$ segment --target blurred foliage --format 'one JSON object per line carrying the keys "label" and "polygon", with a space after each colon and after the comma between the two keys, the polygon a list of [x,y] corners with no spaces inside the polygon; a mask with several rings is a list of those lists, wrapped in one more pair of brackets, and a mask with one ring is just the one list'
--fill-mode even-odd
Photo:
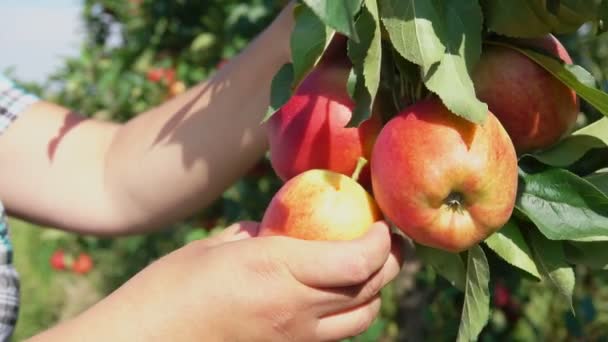
{"label": "blurred foliage", "polygon": [[[66,59],[64,65],[42,84],[23,84],[32,92],[84,114],[102,119],[123,122],[149,109],[171,97],[171,86],[178,82],[191,86],[211,76],[221,63],[240,51],[268,25],[286,2],[278,0],[210,0],[206,1],[136,0],[85,0],[82,15],[86,29],[86,35],[78,56]],[[34,298],[24,303],[19,325],[29,327],[18,336],[24,337],[46,327],[60,316],[51,312],[57,309],[57,298],[46,299],[37,294],[41,283],[49,283],[53,274],[46,261],[56,247],[74,251],[88,251],[95,259],[95,271],[90,277],[101,295],[108,294],[153,260],[195,239],[203,238],[237,220],[250,219],[259,220],[267,203],[281,184],[264,158],[254,169],[228,190],[211,206],[195,216],[154,234],[114,239],[100,239],[49,230],[34,240],[22,240],[19,247],[30,250],[22,253],[35,254],[29,266],[22,260],[19,266],[23,271],[24,298]],[[487,250],[494,276],[492,280],[493,300],[491,321],[480,336],[482,341],[515,340],[527,341],[548,340],[608,340],[608,278],[605,272],[594,272],[582,267],[578,268],[574,316],[550,286],[526,279],[524,274],[516,274],[500,259]],[[352,341],[411,340],[451,341],[455,339],[460,318],[463,295],[429,268],[418,264],[416,260],[408,260],[409,270],[383,291],[382,314],[369,331]],[[576,62],[592,72],[604,90],[608,88],[608,33],[595,38],[584,26],[578,34],[560,37],[571,53]],[[598,116],[589,106],[583,106],[583,110],[590,119]],[[173,80],[158,75],[159,69],[165,77],[167,72],[174,73]],[[36,301],[46,301],[40,304],[45,309],[32,309]]]}

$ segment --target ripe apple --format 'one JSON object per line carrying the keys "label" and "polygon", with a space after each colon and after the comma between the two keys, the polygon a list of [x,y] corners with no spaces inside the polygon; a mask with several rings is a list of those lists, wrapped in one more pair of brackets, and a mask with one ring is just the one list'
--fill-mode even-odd
{"label": "ripe apple", "polygon": [[66,268],[66,256],[64,251],[60,249],[55,251],[54,251],[52,255],[51,254],[50,263],[51,267],[56,270],[65,270]]}
{"label": "ripe apple", "polygon": [[381,213],[374,200],[368,192],[355,180],[342,174],[326,170],[315,169],[306,171],[292,178],[285,183],[274,196],[265,212],[260,225],[259,236],[280,235],[309,240],[347,240],[354,239],[363,235],[368,231],[372,224],[381,218]]}
{"label": "ripe apple", "polygon": [[169,85],[167,97],[172,98],[180,94],[184,93],[187,89],[186,85],[181,81],[178,81],[174,82]]}
{"label": "ripe apple", "polygon": [[[573,128],[579,112],[579,103],[576,93],[531,59],[514,49],[491,45],[486,45],[474,70],[472,76],[478,98],[488,104],[489,110],[495,114],[509,134],[518,153],[522,153],[545,149],[553,145]],[[518,44],[538,50],[559,58],[566,64],[572,64],[572,59],[558,39],[550,34],[540,38],[515,40]]]}
{"label": "ripe apple", "polygon": [[374,196],[384,215],[409,237],[421,244],[454,252],[466,250],[502,227],[510,217],[514,207],[518,177],[517,159],[513,144],[499,121],[489,112],[483,125],[474,124],[450,112],[438,98],[434,97],[416,103],[403,110],[386,124],[377,138],[371,161],[371,172]]}
{"label": "ripe apple", "polygon": [[72,266],[72,271],[78,274],[85,274],[91,271],[93,267],[93,261],[91,257],[87,254],[85,253],[80,253],[77,258],[74,262]]}
{"label": "ripe apple", "polygon": [[154,83],[158,83],[159,82],[163,79],[164,75],[164,70],[161,68],[154,68],[149,70],[148,71],[146,75],[146,76],[148,80]]}
{"label": "ripe apple", "polygon": [[[359,157],[364,157],[369,160],[374,141],[382,125],[380,115],[374,115],[357,127],[345,128],[351,118],[355,103],[349,96],[347,90],[347,81],[350,70],[350,63],[330,63],[329,61],[317,66],[300,85],[291,99],[271,117],[266,124],[270,148],[271,165],[278,176],[285,181],[305,171],[313,169],[324,169],[350,175],[354,172]],[[369,184],[369,168],[365,167],[359,179],[362,184]]]}

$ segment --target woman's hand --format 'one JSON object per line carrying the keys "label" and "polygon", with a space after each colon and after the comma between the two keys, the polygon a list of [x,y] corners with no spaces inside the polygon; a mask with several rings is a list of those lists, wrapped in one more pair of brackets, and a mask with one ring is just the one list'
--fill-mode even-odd
{"label": "woman's hand", "polygon": [[257,223],[244,222],[230,227],[216,237],[194,242],[156,261],[108,297],[80,316],[39,336],[41,342],[46,337],[64,341],[70,340],[191,341],[324,341],[337,340],[362,333],[370,326],[380,310],[379,291],[399,273],[401,262],[401,238],[390,234],[388,227],[382,222],[375,224],[367,235],[356,240],[336,242],[306,241],[283,237],[251,238],[257,234]]}

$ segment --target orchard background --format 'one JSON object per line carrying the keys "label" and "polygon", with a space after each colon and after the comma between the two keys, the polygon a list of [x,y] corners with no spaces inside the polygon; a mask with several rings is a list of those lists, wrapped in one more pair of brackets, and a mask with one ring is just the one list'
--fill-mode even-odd
{"label": "orchard background", "polygon": [[[37,94],[87,115],[109,120],[124,121],[180,92],[184,88],[207,78],[226,60],[237,53],[275,17],[286,1],[261,0],[241,1],[229,0],[185,1],[156,0],[104,1],[85,0],[82,15],[87,33],[78,57],[69,59],[44,83],[22,84]],[[22,277],[22,305],[15,340],[20,340],[76,314],[119,286],[153,260],[193,240],[206,237],[234,221],[247,219],[260,220],[268,203],[281,184],[266,158],[226,192],[212,206],[183,222],[178,222],[162,231],[151,235],[114,239],[103,239],[78,236],[53,230],[39,230],[23,221],[11,220],[17,265]],[[604,269],[608,250],[597,244],[591,262],[575,262],[573,269],[576,280],[572,296],[573,313],[557,288],[514,268],[490,250],[486,254],[492,274],[489,287],[491,296],[489,319],[479,336],[479,340],[608,340],[608,278]],[[414,253],[409,254],[401,276],[382,291],[383,303],[381,316],[366,333],[354,339],[359,341],[455,340],[461,323],[464,294]],[[608,34],[599,34],[594,24],[584,24],[571,32],[556,35],[567,48],[575,63],[590,72],[598,89],[608,90]],[[72,259],[85,252],[94,261],[90,271],[79,273],[57,270],[51,266],[52,255],[61,250]],[[583,100],[578,124],[582,127],[598,120],[603,114]],[[108,44],[109,35],[117,26],[120,30],[123,43],[117,46]],[[601,149],[594,159],[606,163],[605,150]],[[560,6],[560,1],[540,1],[549,7]],[[518,29],[535,28],[525,22],[516,22]]]}

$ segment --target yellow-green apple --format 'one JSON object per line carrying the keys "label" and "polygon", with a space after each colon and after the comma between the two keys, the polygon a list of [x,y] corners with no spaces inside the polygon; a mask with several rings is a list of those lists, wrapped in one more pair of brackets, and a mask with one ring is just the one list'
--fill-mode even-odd
{"label": "yellow-green apple", "polygon": [[[489,109],[500,121],[509,134],[518,153],[522,153],[545,149],[553,145],[569,132],[575,123],[579,112],[579,103],[576,93],[527,56],[511,48],[487,44],[484,48],[479,61],[474,69],[472,76],[478,98],[488,104]],[[516,43],[545,53],[560,59],[567,64],[572,64],[572,60],[565,48],[554,36],[549,34],[540,38],[524,39],[516,39]]]}
{"label": "yellow-green apple", "polygon": [[266,210],[260,225],[259,236],[281,235],[308,240],[348,240],[357,238],[365,234],[373,223],[381,219],[381,212],[371,195],[354,179],[339,173],[327,170],[313,169],[304,172],[290,179],[277,191]]}
{"label": "yellow-green apple", "polygon": [[508,135],[498,120],[490,112],[482,125],[475,124],[450,112],[437,97],[433,97],[416,103],[404,109],[384,126],[377,139],[372,153],[371,172],[374,196],[383,214],[408,236],[421,244],[454,252],[466,250],[502,227],[512,214],[517,190],[518,173],[516,152]]}
{"label": "yellow-green apple", "polygon": [[[324,169],[350,175],[354,172],[359,157],[364,157],[369,160],[374,141],[382,126],[380,115],[374,115],[357,127],[345,127],[351,118],[355,104],[347,92],[347,82],[351,64],[339,56],[334,62],[328,60],[311,71],[287,103],[280,108],[266,123],[267,131],[270,147],[270,158],[273,169],[284,182],[305,171],[313,169]],[[369,167],[365,167],[359,179],[362,184],[369,184]]]}

